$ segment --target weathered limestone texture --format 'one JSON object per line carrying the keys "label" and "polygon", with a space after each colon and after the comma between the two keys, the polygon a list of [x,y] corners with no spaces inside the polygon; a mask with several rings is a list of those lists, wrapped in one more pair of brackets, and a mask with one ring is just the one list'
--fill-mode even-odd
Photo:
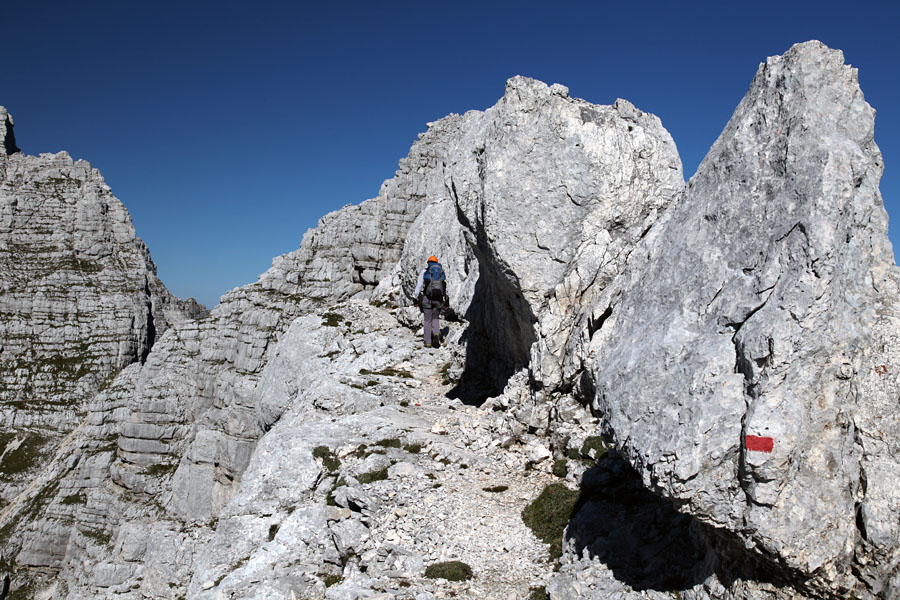
{"label": "weathered limestone texture", "polygon": [[[584,361],[583,392],[602,419],[603,429],[650,488],[709,527],[710,544],[720,553],[717,568],[722,579],[747,576],[740,566],[759,565],[754,573],[790,585],[802,594],[894,598],[898,593],[896,567],[900,558],[898,424],[897,273],[887,235],[887,220],[878,189],[883,163],[873,139],[874,113],[859,91],[856,70],[844,65],[842,53],[810,41],[762,64],[744,100],[690,182],[685,197],[632,255],[626,270],[592,305],[592,318],[604,317],[575,342],[564,360]],[[762,592],[752,586],[733,595],[750,598]]]}
{"label": "weathered limestone texture", "polygon": [[[144,589],[172,591],[169,584],[188,583],[190,564],[181,565],[179,557],[210,534],[210,525],[238,487],[261,430],[257,422],[252,392],[277,338],[298,314],[353,295],[365,296],[395,267],[408,229],[421,207],[423,197],[414,179],[417,172],[433,166],[442,143],[440,136],[427,133],[401,164],[396,178],[383,184],[380,197],[326,216],[304,238],[298,251],[275,259],[272,267],[256,283],[228,292],[209,316],[173,323],[149,353],[141,353],[142,369],[126,369],[97,396],[74,438],[65,440],[66,460],[52,460],[30,486],[15,492],[11,506],[0,515],[7,551],[21,566],[75,569],[65,580],[80,589],[127,590],[144,580]],[[174,541],[181,550],[173,551],[170,544],[147,543],[148,524],[152,522],[154,534]],[[109,555],[106,545],[118,539],[134,551]],[[100,268],[85,270],[89,286],[100,288]],[[183,536],[186,522],[200,528],[194,535]],[[130,225],[126,211],[117,203],[118,219]],[[85,415],[69,415],[70,430]],[[170,323],[156,316],[159,332]],[[144,572],[147,565],[159,565],[148,574]],[[35,193],[35,202],[49,201]],[[65,162],[66,156],[51,159]]]}
{"label": "weathered limestone texture", "polygon": [[[452,292],[451,306],[469,321],[470,374],[480,379],[472,394],[477,397],[500,391],[512,374],[529,363],[531,347],[542,329],[546,339],[551,331],[571,328],[569,305],[618,274],[631,249],[657,218],[658,212],[680,197],[684,187],[681,163],[673,141],[657,117],[640,111],[623,99],[610,106],[600,106],[569,97],[567,88],[517,76],[507,82],[505,95],[495,106],[483,112],[472,111],[462,116],[441,171],[442,185],[430,186],[429,204],[414,224],[401,261],[404,293],[410,296],[423,259],[432,253],[451,258],[447,270]],[[443,237],[428,237],[431,232],[443,232]]]}
{"label": "weathered limestone texture", "polygon": [[[657,118],[620,99],[606,107],[569,97],[567,88],[515,76],[496,106],[432,122],[376,198],[329,214],[255,283],[230,291],[208,316],[175,318],[176,301],[152,300],[157,281],[141,270],[145,301],[133,303],[128,327],[117,326],[119,289],[109,282],[110,298],[90,289],[113,275],[102,238],[141,248],[128,265],[151,265],[124,212],[92,169],[65,156],[21,157],[11,136],[11,119],[0,109],[3,186],[2,232],[28,250],[3,263],[3,331],[21,332],[24,322],[41,324],[1,358],[40,356],[47,343],[68,352],[83,342],[92,368],[42,393],[58,404],[75,391],[94,396],[74,409],[28,410],[5,398],[11,452],[34,451],[18,433],[41,423],[63,428],[58,441],[7,485],[10,504],[0,511],[1,568],[13,574],[13,586],[68,599],[295,599],[512,597],[663,599],[899,598],[900,589],[900,284],[878,187],[883,163],[873,139],[874,117],[841,53],[810,41],[762,64],[746,96],[688,185],[674,143]],[[445,325],[446,347],[423,349],[411,292],[426,256],[438,255],[449,275],[451,307],[462,319]],[[522,509],[550,482],[578,489],[558,564],[521,520]],[[3,393],[21,395],[46,382],[39,367],[6,370]],[[474,579],[458,583],[427,577],[426,566],[459,559],[473,567]],[[47,216],[11,218],[48,213],[85,225],[76,240]]]}
{"label": "weathered limestone texture", "polygon": [[147,248],[136,235],[129,214],[111,192],[99,172],[84,161],[74,161],[66,154],[27,156],[17,150],[9,114],[0,107],[0,316],[0,424],[2,437],[0,491],[5,504],[11,501],[32,468],[53,454],[59,441],[73,430],[86,413],[88,400],[119,371],[133,362],[145,360],[153,344],[166,329],[203,311],[193,300],[183,302],[172,296],[158,278]]}

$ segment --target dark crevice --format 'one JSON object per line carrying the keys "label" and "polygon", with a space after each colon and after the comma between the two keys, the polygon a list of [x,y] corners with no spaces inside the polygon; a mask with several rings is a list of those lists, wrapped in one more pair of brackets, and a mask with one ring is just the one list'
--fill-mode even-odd
{"label": "dark crevice", "polygon": [[612,315],[612,306],[606,307],[606,309],[596,321],[591,317],[588,318],[588,329],[589,339],[592,339],[595,333],[601,329],[606,321]]}
{"label": "dark crevice", "polygon": [[153,346],[156,342],[157,332],[155,324],[152,300],[148,284],[145,280],[145,293],[147,300],[145,305],[147,325],[146,336],[142,348],[140,358],[140,363],[145,364]]}
{"label": "dark crevice", "polygon": [[863,513],[862,508],[862,503],[857,502],[855,506],[855,519],[856,527],[860,534],[863,540],[868,540],[868,536]]}
{"label": "dark crevice", "polygon": [[493,253],[481,223],[472,224],[460,207],[456,188],[452,179],[448,190],[456,203],[457,217],[462,226],[475,235],[475,243],[470,246],[478,262],[479,275],[470,304],[464,317],[469,324],[461,341],[465,342],[466,354],[464,369],[458,384],[447,395],[472,405],[481,405],[487,398],[499,395],[515,372],[528,365],[531,347],[535,340],[534,324],[536,320],[530,306],[523,296],[515,278],[504,272],[502,266],[490,258]]}
{"label": "dark crevice", "polygon": [[5,125],[6,129],[6,134],[3,140],[5,154],[10,155],[21,151],[16,145],[15,137],[13,129],[13,125],[9,118],[7,117]]}

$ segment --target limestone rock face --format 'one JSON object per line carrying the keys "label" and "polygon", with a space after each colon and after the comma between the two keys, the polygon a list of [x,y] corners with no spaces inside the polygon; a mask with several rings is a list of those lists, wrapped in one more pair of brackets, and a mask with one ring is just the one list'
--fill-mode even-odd
{"label": "limestone rock face", "polygon": [[[34,484],[22,489],[1,516],[8,550],[21,566],[63,569],[65,580],[78,589],[129,590],[137,577],[151,593],[187,583],[191,575],[182,559],[201,546],[211,534],[209,527],[236,491],[263,430],[256,413],[254,388],[278,338],[297,316],[324,304],[371,294],[377,283],[394,270],[409,226],[422,207],[423,193],[415,179],[418,172],[433,166],[443,142],[439,131],[426,134],[401,164],[396,177],[383,185],[379,197],[325,216],[304,238],[298,251],[275,259],[272,267],[253,284],[228,292],[208,317],[178,321],[154,317],[161,334],[150,352],[141,355],[142,368],[123,370],[93,401],[85,423],[65,442],[66,460],[51,460]],[[99,539],[128,548],[128,552],[111,554]],[[98,269],[89,269],[89,284],[101,289]],[[185,523],[200,528],[198,535],[184,535]],[[41,160],[71,164],[65,155]],[[120,219],[129,224],[125,211],[118,205]],[[69,416],[70,427],[78,424],[78,415]],[[35,202],[53,202],[35,193]],[[73,185],[66,179],[53,185]],[[54,172],[48,177],[65,178]]]}
{"label": "limestone rock face", "polygon": [[[470,321],[469,352],[475,363],[487,363],[481,388],[500,391],[513,372],[529,363],[532,344],[558,330],[571,330],[572,305],[591,287],[598,288],[620,271],[631,249],[669,203],[679,199],[684,187],[681,163],[673,141],[657,117],[642,112],[623,99],[612,106],[600,106],[569,97],[567,88],[517,76],[507,82],[504,98],[485,112],[471,111],[458,120],[457,130],[439,174],[442,183],[429,185],[429,204],[414,224],[401,261],[404,290],[409,296],[422,262],[430,253],[449,256],[445,262],[451,293],[451,306]],[[443,231],[442,237],[425,237]]]}
{"label": "limestone rock face", "polygon": [[57,450],[58,443],[86,416],[89,399],[127,365],[145,360],[157,338],[174,323],[188,319],[205,310],[193,301],[183,302],[172,296],[158,278],[147,248],[136,235],[131,219],[121,202],[115,198],[98,171],[85,161],[74,161],[65,153],[37,157],[24,155],[16,148],[10,115],[0,107],[0,331],[0,424],[2,439],[0,489],[4,504],[13,501],[26,477]]}
{"label": "limestone rock face", "polygon": [[874,112],[860,94],[855,70],[844,65],[842,54],[810,41],[764,63],[731,120],[689,184],[685,197],[632,254],[626,269],[590,307],[594,319],[563,360],[584,360],[583,392],[602,419],[604,430],[650,488],[711,527],[721,545],[742,548],[804,593],[847,594],[865,591],[891,597],[899,591],[891,577],[899,552],[896,508],[898,475],[896,383],[897,273],[887,235],[887,220],[878,189],[883,163],[873,139]]}
{"label": "limestone rock face", "polygon": [[[851,597],[891,599],[900,594],[900,409],[900,276],[894,263],[878,186],[883,163],[873,140],[874,115],[841,53],[810,41],[762,64],[745,99],[687,186],[675,146],[658,119],[621,100],[604,107],[569,97],[566,87],[515,77],[496,106],[432,122],[376,198],[327,215],[253,284],[232,290],[207,317],[178,320],[150,302],[117,346],[102,347],[113,378],[69,419],[69,430],[0,511],[0,538],[20,569],[35,568],[42,591],[68,598],[350,598],[523,597],[544,586],[554,600],[584,598],[786,599]],[[443,262],[450,284],[450,306],[463,320],[445,325],[446,347],[422,349],[411,295],[424,260],[434,253]],[[557,571],[543,546],[522,524],[522,509],[551,481],[579,488]],[[48,193],[16,191],[23,200],[57,209],[77,193],[107,198],[84,166],[61,155],[46,157],[29,181],[47,181]],[[78,279],[67,262],[55,270],[75,283],[108,276],[100,246],[81,233],[70,254],[41,247],[42,259],[102,265]],[[425,565],[458,558],[476,567],[473,581],[453,585],[426,577]],[[16,298],[13,325],[26,303],[55,340],[44,291]],[[4,186],[30,163],[4,141]],[[16,408],[9,427],[48,422],[47,417]],[[134,233],[122,225],[96,230],[127,243]],[[147,353],[141,352],[151,324],[167,326]],[[4,274],[2,302],[15,289]],[[38,218],[8,232],[42,227]],[[35,245],[37,229],[16,244]],[[60,322],[80,323],[74,308]],[[27,285],[53,280],[28,274]]]}

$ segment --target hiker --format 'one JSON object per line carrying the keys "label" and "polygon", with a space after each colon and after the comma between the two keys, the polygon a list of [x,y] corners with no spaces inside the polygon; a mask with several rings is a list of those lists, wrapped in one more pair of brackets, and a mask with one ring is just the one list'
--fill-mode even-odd
{"label": "hiker", "polygon": [[419,275],[414,294],[416,298],[418,305],[424,316],[424,343],[425,347],[431,346],[435,348],[439,347],[441,341],[440,336],[440,312],[448,302],[446,290],[446,280],[444,272],[436,256],[430,256],[425,267]]}

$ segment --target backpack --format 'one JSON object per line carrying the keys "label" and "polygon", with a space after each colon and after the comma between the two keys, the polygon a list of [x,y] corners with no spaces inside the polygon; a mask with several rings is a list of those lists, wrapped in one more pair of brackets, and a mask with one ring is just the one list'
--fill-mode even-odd
{"label": "backpack", "polygon": [[434,301],[439,301],[443,299],[444,295],[445,279],[445,275],[440,263],[429,263],[424,276],[424,295]]}

